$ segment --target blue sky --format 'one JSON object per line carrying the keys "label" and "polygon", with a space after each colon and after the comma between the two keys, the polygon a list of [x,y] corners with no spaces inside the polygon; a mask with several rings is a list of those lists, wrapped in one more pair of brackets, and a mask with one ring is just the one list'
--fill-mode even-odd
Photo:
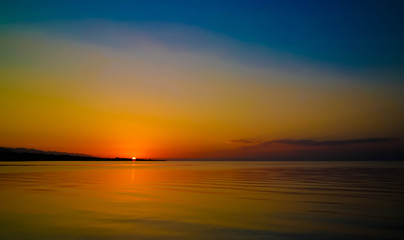
{"label": "blue sky", "polygon": [[132,23],[160,23],[177,24],[195,27],[208,31],[224,35],[246,43],[261,45],[273,50],[304,58],[310,61],[323,63],[349,69],[385,68],[398,70],[404,65],[404,33],[403,29],[404,17],[402,13],[404,9],[402,1],[80,1],[72,0],[68,1],[3,1],[0,13],[0,20],[2,24],[41,22],[60,20],[104,19]]}

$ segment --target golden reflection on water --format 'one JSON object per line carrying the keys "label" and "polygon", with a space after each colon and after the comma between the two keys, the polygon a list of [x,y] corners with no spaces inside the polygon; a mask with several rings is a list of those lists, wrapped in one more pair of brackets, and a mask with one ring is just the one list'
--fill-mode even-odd
{"label": "golden reflection on water", "polygon": [[164,162],[160,163],[90,162],[20,162],[0,164],[0,239],[7,239],[266,239],[270,238],[283,239],[355,239],[360,236],[370,239],[382,237],[394,239],[402,233],[403,219],[403,166],[399,163],[385,163],[381,165],[376,163],[324,163],[228,162]]}

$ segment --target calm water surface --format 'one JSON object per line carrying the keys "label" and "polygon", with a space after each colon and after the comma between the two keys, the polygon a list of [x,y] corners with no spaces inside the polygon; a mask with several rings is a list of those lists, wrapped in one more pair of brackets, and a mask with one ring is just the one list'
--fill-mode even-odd
{"label": "calm water surface", "polygon": [[169,162],[0,162],[0,239],[182,239],[388,239],[402,239],[404,232],[404,163],[400,162]]}

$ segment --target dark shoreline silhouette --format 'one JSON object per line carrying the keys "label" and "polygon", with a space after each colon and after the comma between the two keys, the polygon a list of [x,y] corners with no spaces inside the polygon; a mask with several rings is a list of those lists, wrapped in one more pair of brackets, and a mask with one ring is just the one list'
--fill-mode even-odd
{"label": "dark shoreline silhouette", "polygon": [[145,159],[138,159],[134,160],[130,158],[106,158],[96,157],[88,155],[71,153],[55,152],[50,152],[33,149],[17,148],[8,148],[0,147],[0,161],[165,161],[167,160]]}

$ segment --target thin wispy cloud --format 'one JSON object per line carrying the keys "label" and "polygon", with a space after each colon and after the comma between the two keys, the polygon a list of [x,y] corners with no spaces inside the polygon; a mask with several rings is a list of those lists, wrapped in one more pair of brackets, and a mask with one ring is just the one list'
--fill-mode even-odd
{"label": "thin wispy cloud", "polygon": [[257,144],[262,143],[262,141],[254,139],[233,139],[228,141],[231,143],[238,144],[250,145],[251,144]]}

